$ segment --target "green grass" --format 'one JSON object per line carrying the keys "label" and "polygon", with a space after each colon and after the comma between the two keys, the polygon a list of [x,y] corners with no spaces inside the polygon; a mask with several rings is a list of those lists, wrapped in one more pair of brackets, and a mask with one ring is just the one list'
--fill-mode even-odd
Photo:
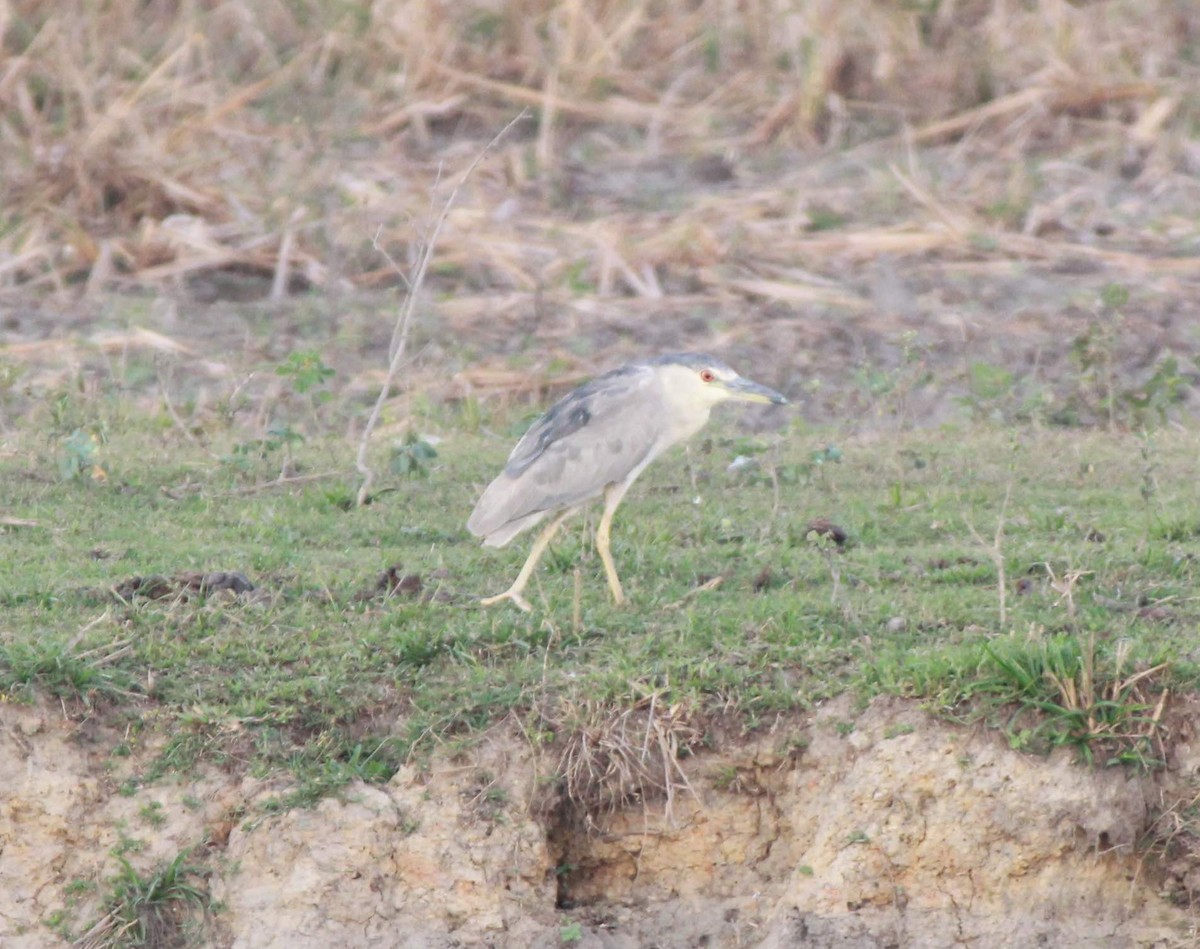
{"label": "green grass", "polygon": [[[87,949],[114,946],[161,946],[194,944],[187,938],[199,930],[210,903],[209,895],[204,882],[209,873],[205,868],[187,863],[191,855],[184,851],[170,861],[163,863],[147,876],[142,876],[124,856],[113,854],[119,870],[107,881],[103,913],[87,932],[77,938],[72,944]],[[61,919],[48,924],[59,929]]]}
{"label": "green grass", "polygon": [[[1000,430],[979,426],[837,440],[837,432],[794,429],[753,446],[725,417],[687,455],[678,450],[648,470],[616,516],[613,551],[631,602],[614,608],[582,518],[561,536],[530,586],[533,615],[475,602],[507,586],[526,554],[527,538],[502,551],[482,550],[462,527],[479,490],[504,462],[511,436],[444,429],[421,478],[394,475],[369,507],[346,509],[355,484],[346,475],[254,490],[278,474],[277,458],[236,465],[221,435],[197,446],[157,423],[110,425],[98,458],[108,480],[60,475],[55,441],[19,437],[0,459],[6,517],[35,522],[0,534],[0,693],[11,702],[48,694],[85,714],[169,736],[139,778],[149,782],[207,761],[294,774],[293,788],[272,807],[308,804],[353,779],[385,781],[408,756],[462,740],[513,712],[549,742],[571,727],[567,709],[630,706],[650,694],[681,707],[701,725],[717,713],[750,728],[843,692],[910,695],[951,716],[988,720],[1021,747],[1075,746],[1098,761],[1155,762],[1146,727],[1159,689],[1194,689],[1200,679],[1193,656],[1200,505],[1193,486],[1200,436],[1175,430],[1147,438],[1073,430]],[[110,589],[133,576],[240,570],[259,588],[255,593],[117,598]],[[353,449],[343,441],[315,439],[292,447],[300,473],[348,470]],[[384,597],[376,577],[390,565],[421,578],[421,596]],[[808,530],[813,517],[829,518],[849,535],[842,549]],[[1003,624],[993,543],[1000,520],[1006,594]],[[729,463],[755,449],[759,467],[731,475]],[[1167,665],[1125,687],[1139,669]]]}

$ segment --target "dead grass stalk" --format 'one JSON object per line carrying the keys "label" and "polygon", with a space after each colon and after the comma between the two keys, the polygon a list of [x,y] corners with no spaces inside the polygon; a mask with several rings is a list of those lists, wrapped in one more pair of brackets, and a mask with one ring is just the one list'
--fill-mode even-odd
{"label": "dead grass stalk", "polygon": [[591,826],[597,816],[609,814],[632,803],[662,801],[666,818],[672,820],[674,800],[679,793],[695,794],[679,760],[700,739],[700,734],[681,705],[664,703],[658,693],[652,693],[629,707],[613,708],[590,702],[562,710],[562,729],[570,732],[562,748],[555,772],[560,778],[562,800],[573,814]]}
{"label": "dead grass stalk", "polygon": [[[406,281],[408,289],[405,300],[398,313],[389,350],[389,362],[387,372],[374,406],[360,437],[355,467],[363,479],[357,494],[357,507],[365,504],[375,477],[374,470],[368,465],[367,454],[370,440],[397,374],[406,354],[413,313],[440,233],[450,210],[462,187],[488,152],[497,145],[514,126],[528,117],[528,112],[523,110],[498,132],[469,165],[447,198],[433,224],[423,245],[415,272]],[[404,273],[389,256],[389,261],[402,277]],[[378,233],[375,242],[378,248]]]}

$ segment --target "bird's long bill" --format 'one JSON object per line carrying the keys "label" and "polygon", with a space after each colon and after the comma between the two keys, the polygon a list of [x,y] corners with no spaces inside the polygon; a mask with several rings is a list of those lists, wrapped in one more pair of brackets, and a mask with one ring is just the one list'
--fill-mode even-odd
{"label": "bird's long bill", "polygon": [[723,384],[734,398],[745,401],[761,403],[780,404],[785,404],[789,401],[779,392],[739,376]]}

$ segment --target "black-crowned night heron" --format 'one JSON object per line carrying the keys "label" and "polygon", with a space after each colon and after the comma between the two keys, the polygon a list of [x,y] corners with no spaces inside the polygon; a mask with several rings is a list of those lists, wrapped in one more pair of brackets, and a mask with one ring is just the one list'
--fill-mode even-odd
{"label": "black-crowned night heron", "polygon": [[567,394],[531,426],[512,451],[503,472],[486,488],[468,521],[467,528],[489,547],[502,547],[519,534],[548,517],[552,518],[536,539],[522,569],[508,590],[481,601],[486,605],[508,599],[527,612],[531,607],[521,595],[543,552],[564,519],[595,498],[604,496],[604,509],[596,533],[596,544],[614,600],[619,604],[625,599],[610,551],[610,531],[613,514],[632,483],[650,463],[669,447],[694,435],[707,421],[714,405],[727,400],[782,404],[788,401],[780,393],[742,377],[720,360],[705,354],[682,353],[628,364],[598,377]]}

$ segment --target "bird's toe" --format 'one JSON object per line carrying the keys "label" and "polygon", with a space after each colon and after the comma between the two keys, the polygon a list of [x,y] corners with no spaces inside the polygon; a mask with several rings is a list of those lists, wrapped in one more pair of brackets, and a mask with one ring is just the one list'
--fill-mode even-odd
{"label": "bird's toe", "polygon": [[524,612],[532,612],[532,605],[519,594],[511,589],[500,594],[483,598],[479,601],[482,606],[490,606],[508,599]]}

